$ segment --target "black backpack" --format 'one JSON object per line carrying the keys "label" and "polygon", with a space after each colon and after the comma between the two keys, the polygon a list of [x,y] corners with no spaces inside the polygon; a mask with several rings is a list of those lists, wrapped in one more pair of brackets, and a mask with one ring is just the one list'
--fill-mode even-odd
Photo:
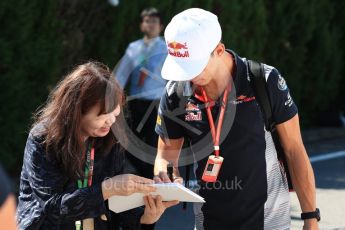
{"label": "black backpack", "polygon": [[276,128],[276,124],[273,117],[271,105],[268,95],[266,84],[264,68],[263,64],[250,60],[248,60],[249,74],[251,81],[251,85],[254,91],[255,96],[258,103],[260,107],[264,117],[266,130],[270,132],[274,143],[277,154],[278,159],[284,168],[286,176],[288,183],[289,190],[293,192],[293,188],[291,178],[288,167],[284,151],[280,143],[279,137]]}

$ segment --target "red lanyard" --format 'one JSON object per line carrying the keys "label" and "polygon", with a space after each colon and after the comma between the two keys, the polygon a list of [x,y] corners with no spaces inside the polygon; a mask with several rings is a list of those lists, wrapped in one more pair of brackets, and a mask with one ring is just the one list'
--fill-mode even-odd
{"label": "red lanyard", "polygon": [[219,118],[217,125],[217,129],[216,130],[214,120],[211,111],[211,102],[213,101],[209,101],[209,100],[204,89],[202,87],[202,92],[204,99],[206,102],[206,106],[207,114],[211,131],[213,141],[214,145],[215,154],[218,158],[220,149],[219,143],[220,141],[220,136],[226,108],[228,96],[228,94],[231,88],[231,85],[229,84],[224,92],[222,100],[221,108]]}

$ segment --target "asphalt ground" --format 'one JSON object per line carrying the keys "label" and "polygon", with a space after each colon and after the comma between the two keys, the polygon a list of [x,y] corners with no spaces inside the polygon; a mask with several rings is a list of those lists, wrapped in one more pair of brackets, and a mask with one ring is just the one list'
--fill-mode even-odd
{"label": "asphalt ground", "polygon": [[[312,166],[314,170],[316,181],[317,205],[321,212],[322,221],[318,224],[320,229],[345,229],[345,136],[335,136],[330,138],[323,138],[323,140],[316,138],[311,138],[305,145],[309,156],[312,161]],[[182,204],[180,204],[167,210],[166,211],[156,225],[155,229],[160,230],[178,229],[179,230],[194,230],[194,221],[193,208],[191,204],[187,204],[187,210],[182,210]],[[303,223],[300,219],[300,215],[301,211],[297,197],[295,193],[291,191],[291,229],[302,229]],[[335,158],[328,159],[323,156],[330,156]]]}

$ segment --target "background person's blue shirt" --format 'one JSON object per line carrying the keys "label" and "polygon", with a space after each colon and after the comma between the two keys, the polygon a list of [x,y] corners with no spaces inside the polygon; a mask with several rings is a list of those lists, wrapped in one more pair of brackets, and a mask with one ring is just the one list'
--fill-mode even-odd
{"label": "background person's blue shirt", "polygon": [[[159,100],[166,84],[166,81],[161,76],[161,69],[167,54],[167,50],[165,42],[160,36],[151,40],[149,43],[145,44],[143,39],[135,41],[129,44],[123,57],[115,70],[115,75],[121,87],[124,89],[129,79],[129,96],[141,99],[150,100]],[[142,71],[146,71],[146,77],[144,82],[140,77]]]}

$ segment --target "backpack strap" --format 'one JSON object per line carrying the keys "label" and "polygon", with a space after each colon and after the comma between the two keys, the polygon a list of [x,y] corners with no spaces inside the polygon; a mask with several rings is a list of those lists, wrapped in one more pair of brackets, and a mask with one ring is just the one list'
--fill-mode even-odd
{"label": "backpack strap", "polygon": [[253,89],[255,93],[256,99],[258,102],[262,111],[264,117],[266,130],[270,132],[272,132],[275,128],[275,124],[271,107],[271,105],[267,91],[266,85],[266,81],[264,72],[264,68],[262,64],[251,60],[248,60],[249,74],[249,76],[251,80],[251,84]]}
{"label": "backpack strap", "polygon": [[293,192],[293,187],[284,151],[281,145],[278,134],[275,128],[276,124],[274,120],[270,100],[268,94],[268,90],[266,84],[265,73],[263,64],[250,60],[248,61],[249,76],[251,81],[251,85],[254,91],[256,99],[262,112],[264,119],[266,130],[270,132],[277,152],[277,157],[278,159],[284,167],[288,183],[289,190]]}

